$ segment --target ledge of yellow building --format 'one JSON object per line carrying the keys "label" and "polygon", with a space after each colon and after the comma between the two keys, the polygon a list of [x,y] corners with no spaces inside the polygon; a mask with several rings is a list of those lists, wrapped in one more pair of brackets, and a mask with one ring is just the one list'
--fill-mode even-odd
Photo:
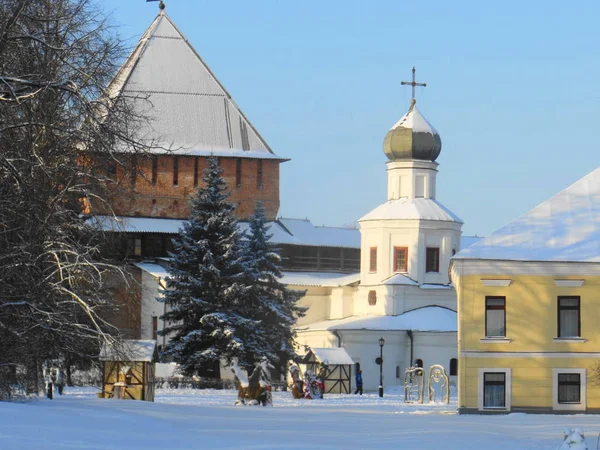
{"label": "ledge of yellow building", "polygon": [[587,339],[583,338],[572,337],[570,338],[561,338],[555,337],[557,338],[553,338],[554,343],[583,343],[587,342]]}
{"label": "ledge of yellow building", "polygon": [[495,344],[510,343],[512,340],[508,338],[504,337],[498,338],[500,337],[485,337],[487,338],[482,338],[480,339],[480,343],[489,344]]}

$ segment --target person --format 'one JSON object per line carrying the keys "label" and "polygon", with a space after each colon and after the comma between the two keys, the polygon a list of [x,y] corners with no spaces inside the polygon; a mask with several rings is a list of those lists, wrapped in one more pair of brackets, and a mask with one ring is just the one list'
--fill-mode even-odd
{"label": "person", "polygon": [[59,368],[55,384],[57,386],[59,395],[63,395],[64,385],[65,384],[64,375],[62,368]]}
{"label": "person", "polygon": [[354,393],[355,395],[358,393],[363,394],[363,385],[362,374],[362,370],[358,370],[355,377],[356,389]]}

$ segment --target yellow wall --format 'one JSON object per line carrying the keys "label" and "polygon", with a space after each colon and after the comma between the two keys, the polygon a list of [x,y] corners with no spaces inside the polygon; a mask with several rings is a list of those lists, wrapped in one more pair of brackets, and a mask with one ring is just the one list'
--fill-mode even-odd
{"label": "yellow wall", "polygon": [[[600,388],[596,387],[591,380],[592,368],[600,359],[600,355],[589,355],[600,351],[600,276],[587,276],[503,275],[485,273],[474,275],[460,275],[460,270],[453,271],[453,281],[457,290],[459,359],[459,407],[478,408],[479,379],[479,368],[512,368],[512,409],[537,407],[553,409],[553,368],[574,368],[587,370],[587,410],[600,408]],[[580,296],[581,336],[585,342],[557,342],[557,296]],[[503,343],[481,341],[485,336],[485,296],[506,296],[506,337],[511,342]],[[572,279],[583,280],[582,287],[564,287],[555,285],[557,280]],[[500,279],[511,280],[509,286],[486,286],[481,280]],[[470,261],[462,261],[462,270]],[[484,352],[492,353],[487,358]]]}

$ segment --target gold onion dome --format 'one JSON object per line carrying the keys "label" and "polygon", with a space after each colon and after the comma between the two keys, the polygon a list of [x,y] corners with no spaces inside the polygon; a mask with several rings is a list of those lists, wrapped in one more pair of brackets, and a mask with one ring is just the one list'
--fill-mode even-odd
{"label": "gold onion dome", "polygon": [[433,126],[423,117],[416,107],[416,102],[412,98],[410,107],[408,111],[389,131],[385,137],[384,142],[384,152],[390,161],[407,160],[416,160],[435,161],[440,154],[442,145],[440,136]]}

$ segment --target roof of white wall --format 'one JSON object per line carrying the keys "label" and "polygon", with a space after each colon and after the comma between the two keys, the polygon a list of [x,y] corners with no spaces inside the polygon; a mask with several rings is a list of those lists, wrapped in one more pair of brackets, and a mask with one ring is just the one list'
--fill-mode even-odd
{"label": "roof of white wall", "polygon": [[560,192],[517,219],[455,255],[453,259],[482,259],[491,260],[600,262],[600,167],[569,187]]}
{"label": "roof of white wall", "polygon": [[311,286],[334,287],[346,286],[360,281],[360,273],[346,274],[322,272],[282,272],[283,277],[282,277],[281,282],[287,285],[300,286]]}
{"label": "roof of white wall", "polygon": [[432,332],[457,332],[457,313],[449,309],[437,306],[428,306],[406,312],[400,315],[394,316],[354,316],[343,319],[325,321],[314,323],[306,327],[298,327],[298,332],[311,331],[358,330],[393,331],[404,331],[408,330]]}
{"label": "roof of white wall", "polygon": [[411,200],[407,198],[402,198],[394,200],[390,200],[380,205],[366,215],[359,219],[359,222],[365,221],[382,220],[418,220],[441,221],[454,222],[463,223],[461,219],[440,203],[433,199],[417,198]]}
{"label": "roof of white wall", "polygon": [[[269,223],[269,232],[272,236],[270,242],[277,244],[286,244],[329,247],[360,248],[360,234],[359,230],[352,228],[317,226],[313,225],[309,220],[301,219],[289,219],[283,218]],[[94,216],[87,221],[91,226],[98,226],[107,231],[135,233],[177,234],[185,220],[179,219],[132,217],[106,216]],[[247,231],[249,227],[248,222],[239,222],[240,231]]]}

